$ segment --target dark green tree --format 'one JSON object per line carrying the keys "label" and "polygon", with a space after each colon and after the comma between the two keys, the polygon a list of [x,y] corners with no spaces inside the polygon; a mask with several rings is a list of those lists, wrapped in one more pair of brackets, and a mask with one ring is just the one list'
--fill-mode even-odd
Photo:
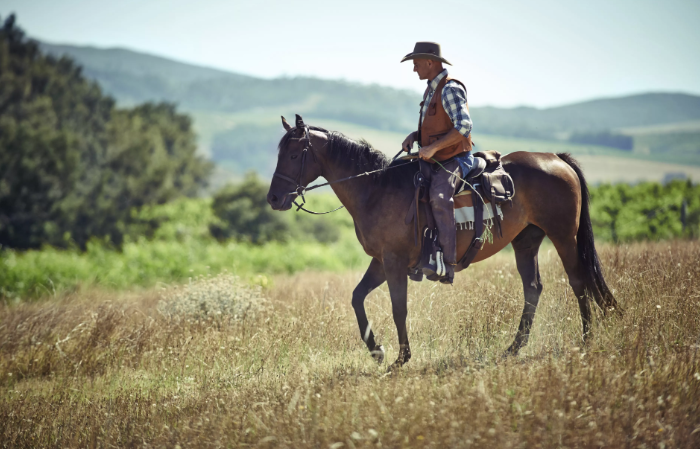
{"label": "dark green tree", "polygon": [[[347,211],[321,216],[309,215],[305,213],[281,212],[272,210],[267,202],[268,184],[262,181],[255,172],[249,172],[240,183],[226,185],[214,195],[212,206],[214,214],[220,220],[210,227],[211,234],[220,241],[231,238],[256,243],[263,243],[269,241],[282,241],[293,239],[331,243],[339,239],[342,228],[353,228],[354,224]],[[337,199],[333,197],[319,198],[309,198],[311,206],[320,210],[329,210],[338,206]]]}
{"label": "dark green tree", "polygon": [[261,243],[272,240],[284,241],[290,237],[291,229],[289,216],[271,209],[266,200],[268,186],[261,181],[255,173],[251,172],[247,174],[242,182],[236,185],[231,184],[224,187],[215,194],[212,206],[214,213],[222,222],[211,226],[212,235],[221,240],[232,238],[250,241],[254,243]]}
{"label": "dark green tree", "polygon": [[12,15],[5,20],[0,31],[0,245],[17,248],[35,248],[45,244],[63,246],[74,243],[83,248],[91,237],[107,238],[117,245],[121,244],[124,231],[134,219],[133,209],[147,204],[162,203],[181,195],[192,195],[203,185],[210,170],[210,164],[197,155],[189,117],[176,113],[172,105],[145,105],[129,110],[116,109],[113,99],[104,95],[96,84],[85,80],[79,67],[66,57],[59,59],[42,54],[36,42],[26,38]]}
{"label": "dark green tree", "polygon": [[666,184],[646,182],[632,186],[625,184],[610,185],[606,183],[591,189],[591,212],[594,229],[597,238],[619,242],[651,240],[661,240],[673,238],[697,238],[700,234],[700,185],[695,185],[688,181],[676,180]]}

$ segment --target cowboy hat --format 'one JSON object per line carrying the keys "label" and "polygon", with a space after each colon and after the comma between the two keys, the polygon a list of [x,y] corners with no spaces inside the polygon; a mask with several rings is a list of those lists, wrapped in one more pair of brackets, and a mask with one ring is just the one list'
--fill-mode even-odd
{"label": "cowboy hat", "polygon": [[412,53],[407,54],[401,61],[402,62],[413,59],[429,59],[433,60],[440,61],[449,65],[453,65],[441,56],[440,44],[432,42],[417,42]]}

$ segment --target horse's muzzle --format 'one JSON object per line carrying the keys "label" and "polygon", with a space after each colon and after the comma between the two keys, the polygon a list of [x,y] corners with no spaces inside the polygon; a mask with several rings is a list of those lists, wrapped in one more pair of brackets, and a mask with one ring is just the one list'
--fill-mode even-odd
{"label": "horse's muzzle", "polygon": [[267,201],[273,210],[281,211],[285,211],[291,209],[294,198],[297,195],[291,194],[285,194],[281,197],[280,197],[270,191],[267,196]]}

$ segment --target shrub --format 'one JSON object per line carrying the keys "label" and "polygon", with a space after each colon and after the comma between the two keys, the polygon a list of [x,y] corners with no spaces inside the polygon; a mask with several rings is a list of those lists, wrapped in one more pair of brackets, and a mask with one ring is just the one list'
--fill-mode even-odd
{"label": "shrub", "polygon": [[[353,227],[352,220],[346,210],[326,216],[311,216],[303,212],[281,212],[272,210],[267,202],[268,185],[261,180],[255,172],[249,172],[241,183],[227,185],[214,195],[212,209],[218,221],[213,222],[210,229],[213,236],[220,240],[234,239],[259,244],[271,241],[289,241],[290,239],[309,240],[325,243],[335,242],[339,239],[342,228]],[[330,202],[322,195],[315,194],[309,199],[321,209],[329,209],[337,207],[337,199],[333,198]]]}
{"label": "shrub", "polygon": [[219,240],[232,238],[249,241],[256,243],[262,243],[273,240],[282,241],[287,240],[291,232],[290,222],[287,217],[271,209],[267,202],[267,187],[254,172],[249,172],[241,183],[233,185],[227,185],[215,194],[212,206],[214,213],[222,222],[211,225],[211,233]]}
{"label": "shrub", "polygon": [[591,215],[596,239],[618,242],[671,239],[672,238],[697,238],[700,234],[700,185],[694,185],[689,181],[676,180],[664,185],[663,184],[647,182],[632,186],[625,184],[604,184],[591,190]]}
{"label": "shrub", "polygon": [[168,317],[178,319],[230,319],[237,320],[254,315],[264,309],[265,301],[261,293],[261,288],[256,286],[252,287],[241,282],[239,278],[227,273],[223,273],[217,276],[204,276],[198,277],[183,286],[170,289],[165,291],[163,298],[158,304],[158,311]]}

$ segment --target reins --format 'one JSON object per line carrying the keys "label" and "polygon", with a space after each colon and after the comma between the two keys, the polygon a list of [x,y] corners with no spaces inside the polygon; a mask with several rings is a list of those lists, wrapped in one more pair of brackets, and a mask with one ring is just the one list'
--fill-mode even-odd
{"label": "reins", "polygon": [[[333,210],[322,212],[316,212],[302,207],[306,204],[305,193],[321,187],[338,183],[370,175],[378,172],[385,171],[407,165],[416,161],[417,159],[401,164],[395,166],[391,166],[374,170],[328,182],[308,187],[301,184],[304,171],[307,153],[312,149],[308,125],[304,125],[305,133],[305,145],[302,151],[302,158],[300,172],[296,180],[284,175],[275,172],[273,176],[276,176],[284,180],[296,185],[295,191],[287,194],[296,194],[302,198],[302,204],[297,204],[296,199],[292,202],[297,207],[296,211],[302,210],[313,215],[322,215],[331,213],[339,210],[345,207],[344,204]],[[404,151],[402,150],[392,159],[391,163],[397,160],[399,155]]]}

